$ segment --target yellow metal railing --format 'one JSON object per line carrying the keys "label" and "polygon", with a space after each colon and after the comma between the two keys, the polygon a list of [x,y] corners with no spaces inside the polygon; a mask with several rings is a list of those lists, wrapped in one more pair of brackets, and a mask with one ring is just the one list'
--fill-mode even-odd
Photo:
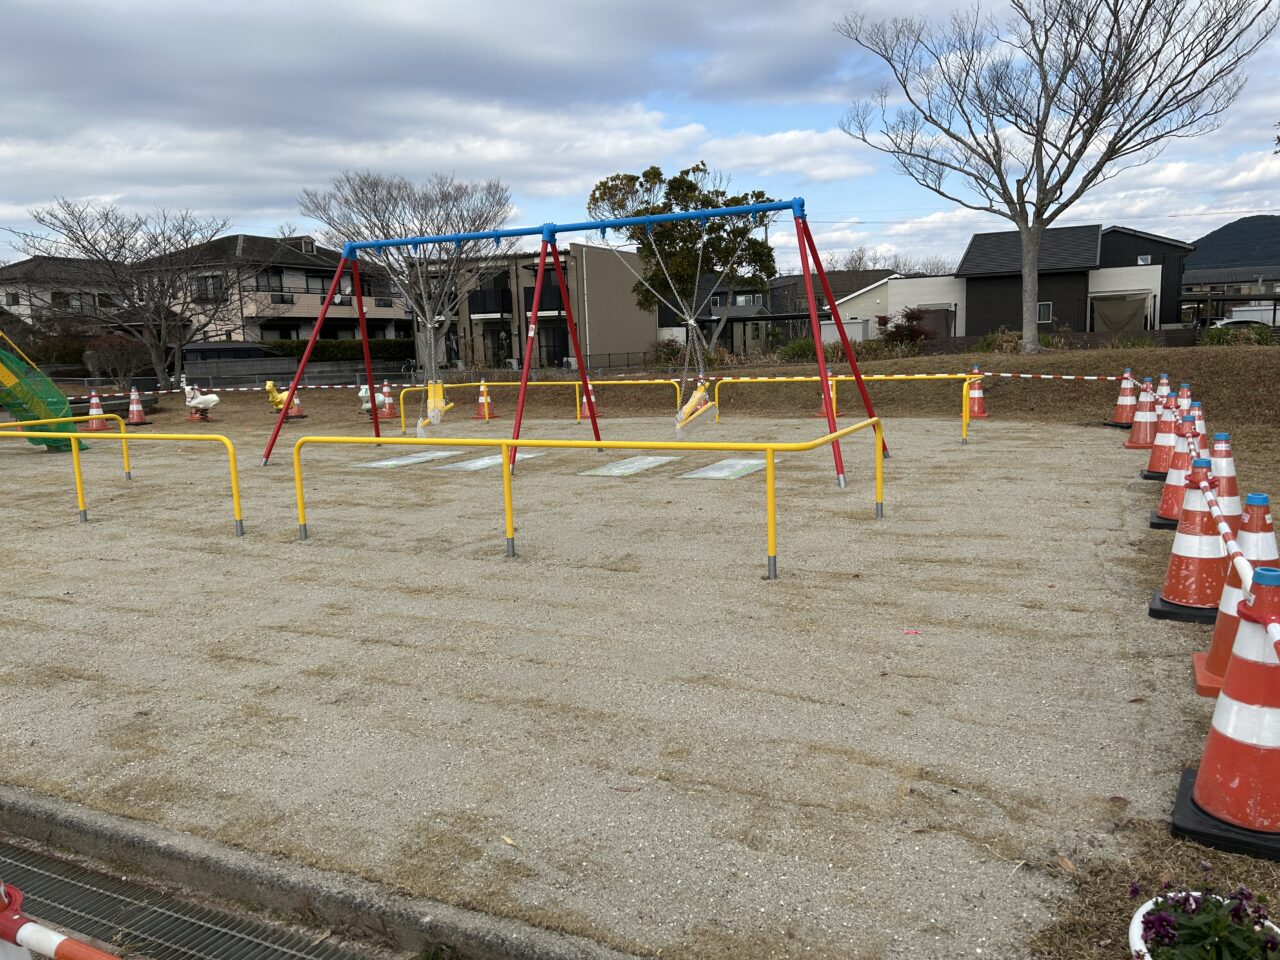
{"label": "yellow metal railing", "polygon": [[[124,435],[126,431],[125,421],[117,414],[103,413],[96,415],[82,415],[12,422],[0,424],[0,431],[10,431],[35,426],[43,426],[67,423],[78,423],[96,420],[113,420],[119,424],[120,433]],[[125,479],[132,479],[128,447],[128,440],[124,439],[121,443],[122,460]],[[78,433],[73,435],[80,438],[86,435]],[[78,447],[78,443],[71,443],[72,448]],[[73,454],[77,454],[78,450],[73,449]]]}
{"label": "yellow metal railing", "polygon": [[[0,439],[17,439],[36,438],[72,440],[71,449],[79,516],[82,523],[88,520],[81,458],[77,439],[104,440],[120,440],[123,451],[129,442],[220,442],[227,450],[235,531],[238,536],[244,535],[242,508],[236,453],[233,443],[225,436],[209,434],[129,434],[125,432],[122,419],[113,414],[102,414],[95,417],[84,416],[21,422],[24,427],[29,424],[47,424],[67,422],[81,422],[92,419],[113,419],[121,422],[121,433],[77,433],[35,432],[26,429],[16,432],[0,428]],[[128,457],[125,453],[126,478],[131,479]]]}
{"label": "yellow metal railing", "polygon": [[[675,409],[679,410],[681,403],[681,389],[679,381],[672,379],[619,379],[615,380],[590,380],[591,387],[622,385],[665,385],[673,387],[675,392]],[[575,418],[580,423],[582,419],[582,386],[580,380],[544,380],[542,381],[529,381],[528,387],[570,387],[574,389],[575,399]],[[405,401],[407,395],[425,393],[429,390],[425,385],[404,387],[399,394],[401,430],[402,435],[407,432]],[[467,388],[479,389],[481,381],[474,382],[444,383],[444,390]],[[519,387],[520,381],[482,381],[486,387]]]}
{"label": "yellow metal railing", "polygon": [[[971,381],[983,379],[981,375],[965,374],[911,374],[883,375],[863,375],[862,380],[866,382],[919,381],[962,381],[961,443],[967,443],[969,419],[968,410],[968,386]],[[713,402],[716,408],[715,421],[720,419],[719,397],[722,386],[729,384],[800,383],[817,383],[821,379],[815,375],[764,377],[726,377],[717,379],[713,394]],[[843,382],[857,382],[853,375],[832,375],[830,379],[833,406],[838,411],[838,383]]]}
{"label": "yellow metal railing", "polygon": [[390,438],[323,436],[304,436],[295,442],[293,450],[294,479],[300,541],[308,538],[301,456],[304,446],[315,444],[360,446],[369,445],[391,445],[498,448],[501,454],[507,556],[515,556],[515,530],[510,455],[512,448],[569,449],[589,449],[734,452],[764,453],[766,458],[766,503],[767,579],[777,579],[776,472],[775,455],[779,452],[803,452],[834,443],[851,434],[870,428],[875,434],[875,517],[883,518],[883,449],[882,424],[877,416],[845,427],[811,441],[791,442],[699,442],[675,441],[513,439],[499,438]]}

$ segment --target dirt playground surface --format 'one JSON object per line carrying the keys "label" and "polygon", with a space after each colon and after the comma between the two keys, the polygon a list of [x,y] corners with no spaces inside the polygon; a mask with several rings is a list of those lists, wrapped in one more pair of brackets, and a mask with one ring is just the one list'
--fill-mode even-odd
{"label": "dirt playground surface", "polygon": [[[550,451],[519,465],[515,494],[519,557],[504,559],[500,473],[436,469],[474,454],[382,471],[355,466],[410,450],[313,447],[305,456],[311,540],[297,543],[289,444],[300,434],[367,432],[352,395],[311,393],[268,468],[256,465],[272,421],[261,394],[227,395],[204,431],[230,434],[240,452],[247,536],[233,537],[224,454],[214,444],[134,445],[134,481],[121,479],[116,445],[97,441],[85,455],[90,524],[77,524],[68,459],[12,440],[0,447],[7,492],[0,510],[12,560],[0,600],[6,735],[0,748],[5,782],[256,851],[374,879],[397,889],[571,933],[635,954],[693,958],[1018,956],[1068,888],[1063,862],[1123,854],[1115,817],[1165,818],[1182,763],[1205,731],[1212,704],[1194,697],[1186,673],[1201,631],[1147,620],[1150,557],[1169,546],[1144,520],[1155,487],[1136,478],[1142,455],[1120,449],[1121,434],[1100,427],[994,420],[975,424],[970,446],[958,445],[958,417],[890,420],[884,521],[873,520],[871,433],[846,441],[849,490],[835,489],[829,450],[779,456],[779,582],[764,582],[763,473],[728,482],[678,478],[725,455],[694,454],[626,479],[578,474],[629,455]],[[731,415],[696,439],[811,439],[819,421]],[[587,437],[568,405],[535,408],[527,436]],[[604,420],[607,437],[670,439],[669,416]],[[512,422],[506,401],[488,426],[451,413],[442,434],[503,436]],[[147,431],[187,428],[172,399]]]}

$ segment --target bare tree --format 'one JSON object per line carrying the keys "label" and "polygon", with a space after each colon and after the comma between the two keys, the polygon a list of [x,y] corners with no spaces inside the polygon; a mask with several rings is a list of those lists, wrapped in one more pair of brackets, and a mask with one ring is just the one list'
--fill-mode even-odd
{"label": "bare tree", "polygon": [[[324,240],[335,246],[354,241],[483,232],[502,228],[513,212],[509,188],[498,180],[460,181],[448,174],[436,173],[417,185],[400,176],[364,171],[345,171],[332,179],[328,190],[305,190],[298,200],[302,214],[325,225]],[[514,241],[469,240],[458,244],[449,243],[387,249],[376,256],[415,313],[419,368],[426,368],[428,380],[439,379],[438,366],[448,331],[457,316],[462,297],[490,275],[503,269],[504,260],[514,248]]]}
{"label": "bare tree", "polygon": [[836,25],[837,30],[883,61],[894,79],[870,99],[855,101],[841,124],[852,137],[892,157],[900,171],[945,199],[1013,221],[1020,235],[1022,250],[1023,351],[1038,351],[1038,257],[1042,233],[1089,190],[1155,157],[1168,140],[1192,137],[1216,129],[1244,85],[1241,67],[1276,28],[1275,0],[1012,0],[1009,19],[1003,25],[985,16],[977,6],[936,26],[919,17],[871,21],[855,13]]}
{"label": "bare tree", "polygon": [[835,269],[850,270],[871,270],[884,269],[905,275],[920,274],[934,276],[951,274],[955,268],[955,263],[951,259],[936,255],[916,257],[896,251],[884,252],[860,246],[848,251],[842,256],[835,258],[833,265]]}
{"label": "bare tree", "polygon": [[157,209],[148,213],[127,212],[118,207],[58,199],[53,205],[28,211],[40,232],[14,232],[23,251],[32,256],[67,258],[60,266],[63,285],[74,289],[61,291],[31,290],[32,314],[64,325],[74,321],[83,329],[116,334],[138,341],[145,349],[161,388],[181,373],[183,347],[208,335],[233,333],[243,326],[242,287],[268,264],[241,256],[224,235],[228,220],[200,217],[188,210]]}

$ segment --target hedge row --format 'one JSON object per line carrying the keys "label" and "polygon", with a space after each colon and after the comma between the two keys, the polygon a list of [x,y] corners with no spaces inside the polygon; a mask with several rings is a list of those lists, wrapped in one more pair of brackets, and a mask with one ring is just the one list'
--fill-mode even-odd
{"label": "hedge row", "polygon": [[[310,358],[316,362],[334,361],[358,361],[364,358],[360,339],[333,340],[320,338],[316,343]],[[403,361],[415,358],[414,340],[410,338],[400,339],[373,339],[369,340],[371,360],[376,361]],[[299,340],[264,340],[262,345],[284,356],[300,357],[305,350],[307,341]]]}

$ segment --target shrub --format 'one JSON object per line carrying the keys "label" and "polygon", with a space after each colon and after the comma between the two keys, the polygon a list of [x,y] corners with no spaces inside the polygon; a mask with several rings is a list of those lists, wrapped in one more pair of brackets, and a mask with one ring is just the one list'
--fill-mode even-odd
{"label": "shrub", "polygon": [[786,363],[793,363],[816,362],[816,352],[813,339],[809,337],[801,337],[793,340],[782,347],[777,351],[779,359]]}
{"label": "shrub", "polygon": [[1141,349],[1154,347],[1154,340],[1151,336],[1139,335],[1120,335],[1107,342],[1107,347],[1111,349]]}
{"label": "shrub", "polygon": [[924,325],[924,311],[914,307],[905,307],[895,316],[878,315],[876,319],[881,333],[881,339],[888,343],[897,344],[912,342],[917,343],[937,336],[937,332]]}
{"label": "shrub", "polygon": [[1268,326],[1258,324],[1238,327],[1215,327],[1204,330],[1199,337],[1199,344],[1207,346],[1272,345],[1276,343],[1272,329]]}
{"label": "shrub", "polygon": [[[866,361],[904,358],[918,356],[921,350],[921,341],[910,341],[899,343],[888,342],[882,339],[872,339],[853,344],[856,357],[860,362]],[[836,359],[843,359],[843,350],[839,355]]]}
{"label": "shrub", "polygon": [[975,345],[974,351],[988,353],[1013,354],[1021,352],[1022,334],[1002,326],[995,331],[982,336]]}
{"label": "shrub", "polygon": [[136,339],[118,334],[110,334],[93,338],[89,341],[85,356],[91,371],[95,376],[105,375],[113,381],[119,390],[125,390],[136,375],[149,366],[150,358],[146,347]]}
{"label": "shrub", "polygon": [[665,338],[659,338],[650,345],[649,351],[653,357],[654,365],[671,365],[683,363],[685,352],[684,347],[680,342]]}

